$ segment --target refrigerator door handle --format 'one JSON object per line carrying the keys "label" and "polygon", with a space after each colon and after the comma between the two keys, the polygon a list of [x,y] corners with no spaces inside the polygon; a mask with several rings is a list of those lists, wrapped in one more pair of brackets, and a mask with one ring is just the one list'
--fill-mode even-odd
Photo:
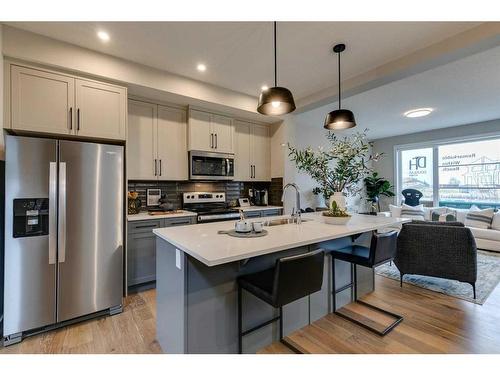
{"label": "refrigerator door handle", "polygon": [[57,162],[50,162],[49,165],[49,240],[49,264],[55,264],[57,256],[57,189]]}
{"label": "refrigerator door handle", "polygon": [[59,245],[59,249],[58,262],[61,263],[65,262],[66,242],[66,162],[60,162],[59,165],[59,218],[58,225]]}

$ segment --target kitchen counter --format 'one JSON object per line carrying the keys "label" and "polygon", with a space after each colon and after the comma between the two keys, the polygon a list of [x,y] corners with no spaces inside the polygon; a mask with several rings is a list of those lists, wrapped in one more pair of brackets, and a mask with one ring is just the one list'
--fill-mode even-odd
{"label": "kitchen counter", "polygon": [[138,214],[131,214],[127,215],[127,221],[131,222],[132,221],[151,220],[168,218],[191,217],[198,215],[196,213],[184,210],[180,210],[181,212],[161,214],[162,215],[153,215],[147,214],[149,213],[145,211]]}
{"label": "kitchen counter", "polygon": [[[208,266],[214,266],[255,257],[291,248],[303,246],[379,229],[407,221],[407,219],[354,214],[347,225],[331,225],[325,223],[320,212],[302,214],[303,223],[299,225],[293,224],[279,225],[265,228],[268,232],[267,236],[248,239],[233,237],[223,234],[218,234],[218,231],[226,231],[234,228],[234,221],[209,223],[190,227],[161,228],[152,230],[154,234]],[[272,219],[285,218],[290,216],[273,216]],[[263,221],[261,218],[248,221]]]}
{"label": "kitchen counter", "polygon": [[[366,215],[354,215],[347,225],[326,225],[320,213],[303,214],[304,223],[300,224],[288,224],[266,227],[269,235],[257,238],[237,238],[218,233],[219,230],[227,230],[234,227],[234,221],[218,222],[181,227],[153,229],[156,239],[156,291],[157,305],[156,324],[157,340],[166,353],[238,353],[238,297],[237,280],[239,276],[265,270],[275,266],[276,260],[283,257],[306,253],[322,247],[323,241],[329,241],[329,249],[349,246],[354,239],[358,243],[369,247],[372,231],[410,220]],[[325,253],[323,284],[320,291],[284,306],[282,319],[285,336],[332,312],[333,304],[331,276],[335,275],[337,288],[342,290],[335,295],[335,305],[338,309],[352,301],[352,284],[356,284],[359,298],[374,290],[374,269],[356,265],[356,281],[352,277],[350,263],[332,259]],[[275,316],[275,309],[243,290],[243,328],[254,326]],[[279,339],[277,321],[243,337],[243,353],[253,353]],[[259,218],[251,221],[265,221],[290,216],[275,216],[268,218]],[[297,278],[309,276],[298,274]]]}

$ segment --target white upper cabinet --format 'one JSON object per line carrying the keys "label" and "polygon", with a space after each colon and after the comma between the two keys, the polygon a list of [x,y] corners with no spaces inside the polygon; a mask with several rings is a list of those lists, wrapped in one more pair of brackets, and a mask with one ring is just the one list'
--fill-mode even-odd
{"label": "white upper cabinet", "polygon": [[110,84],[82,79],[74,76],[28,67],[10,64],[10,122],[7,126],[15,130],[19,130],[64,135],[82,136],[92,138],[124,140],[126,136],[127,106],[127,92],[126,88]]}
{"label": "white upper cabinet", "polygon": [[96,82],[76,79],[76,106],[77,114],[76,125],[77,134],[83,136],[114,139],[126,139],[126,90],[119,86],[104,84]]}
{"label": "white upper cabinet", "polygon": [[157,157],[159,161],[158,172],[158,178],[161,180],[188,180],[188,166],[187,135],[186,111],[180,109],[167,107],[159,105],[158,110],[157,135]]}
{"label": "white upper cabinet", "polygon": [[128,128],[127,151],[127,177],[131,180],[152,180],[157,178],[157,174],[155,170],[157,156],[157,105],[133,100],[128,100]]}
{"label": "white upper cabinet", "polygon": [[234,133],[233,120],[228,117],[217,115],[212,115],[211,118],[212,131],[214,139],[213,145],[213,149],[217,152],[228,153],[233,153],[234,151],[233,141]]}
{"label": "white upper cabinet", "polygon": [[235,120],[235,180],[240,181],[268,181],[271,179],[270,166],[270,139],[268,126],[251,123],[244,121]]}
{"label": "white upper cabinet", "polygon": [[129,110],[127,148],[127,174],[129,180],[188,180],[187,131],[186,114],[185,110],[130,99],[128,103]]}
{"label": "white upper cabinet", "polygon": [[228,153],[234,153],[234,127],[232,118],[224,116],[196,110],[190,110],[188,126],[188,150]]}
{"label": "white upper cabinet", "polygon": [[252,127],[251,146],[251,152],[253,164],[253,179],[259,181],[267,181],[271,179],[271,174],[270,145],[269,126],[254,124]]}
{"label": "white upper cabinet", "polygon": [[235,128],[235,174],[234,179],[237,181],[249,181],[252,179],[253,171],[251,156],[251,148],[250,144],[251,132],[251,128],[252,124],[247,122],[235,120],[234,122]]}
{"label": "white upper cabinet", "polygon": [[189,150],[206,151],[211,151],[213,150],[212,146],[214,141],[210,122],[211,114],[206,112],[191,110],[190,112],[188,128],[189,126],[188,144]]}
{"label": "white upper cabinet", "polygon": [[11,65],[11,128],[21,130],[47,133],[64,134],[72,134],[73,130],[74,92],[74,78],[68,76],[51,73],[19,66]]}

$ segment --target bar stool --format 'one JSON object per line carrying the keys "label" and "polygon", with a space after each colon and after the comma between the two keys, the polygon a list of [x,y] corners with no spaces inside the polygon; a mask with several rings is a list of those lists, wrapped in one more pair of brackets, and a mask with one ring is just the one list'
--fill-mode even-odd
{"label": "bar stool", "polygon": [[[318,250],[310,252],[282,258],[276,260],[275,267],[262,271],[238,277],[238,345],[239,353],[242,354],[243,337],[248,334],[268,325],[275,321],[279,320],[279,329],[280,341],[295,352],[300,352],[294,347],[283,339],[283,306],[309,295],[321,289],[323,280],[324,258],[324,250]],[[244,289],[268,304],[279,310],[279,315],[250,329],[242,331],[242,290]]]}
{"label": "bar stool", "polygon": [[[332,258],[332,279],[333,309],[334,313],[379,335],[384,336],[399,324],[403,319],[403,317],[370,304],[358,299],[357,292],[357,265],[373,268],[385,263],[392,261],[396,254],[397,246],[397,231],[389,231],[391,232],[379,233],[373,232],[370,247],[361,246],[354,243],[346,247],[329,251]],[[352,297],[353,301],[371,309],[390,316],[394,318],[394,322],[381,331],[374,328],[341,312],[337,311],[336,306],[336,294],[349,288],[352,288]],[[337,259],[351,263],[351,283],[336,290],[335,277],[335,259]],[[321,245],[323,249],[328,250],[328,242]]]}

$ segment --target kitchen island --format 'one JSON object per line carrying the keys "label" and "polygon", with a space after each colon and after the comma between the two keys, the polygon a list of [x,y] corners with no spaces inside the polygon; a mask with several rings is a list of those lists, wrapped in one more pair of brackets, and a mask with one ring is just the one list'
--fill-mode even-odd
{"label": "kitchen island", "polygon": [[[333,246],[340,248],[350,244],[354,235],[358,242],[369,243],[371,232],[392,226],[409,220],[365,215],[354,215],[347,225],[327,225],[319,213],[303,214],[303,224],[288,224],[265,227],[268,232],[268,236],[255,238],[237,238],[217,233],[234,228],[234,221],[209,223],[192,226],[155,229],[157,254],[157,338],[165,353],[238,353],[237,316],[237,276],[255,272],[274,266],[276,259],[317,249],[326,241],[330,241],[330,250]],[[283,307],[284,336],[331,312],[332,301],[331,286],[331,262],[327,253],[322,290]],[[243,293],[243,329],[260,323],[273,317],[276,313],[273,308],[248,293]],[[243,352],[254,352],[278,339],[278,326],[274,323],[244,337]],[[373,290],[374,284],[374,270],[358,266],[358,292],[360,296]],[[336,282],[338,287],[351,283],[350,264],[337,260],[335,266]],[[337,295],[337,308],[351,301],[351,291],[347,289]],[[269,219],[287,218],[286,215]]]}

